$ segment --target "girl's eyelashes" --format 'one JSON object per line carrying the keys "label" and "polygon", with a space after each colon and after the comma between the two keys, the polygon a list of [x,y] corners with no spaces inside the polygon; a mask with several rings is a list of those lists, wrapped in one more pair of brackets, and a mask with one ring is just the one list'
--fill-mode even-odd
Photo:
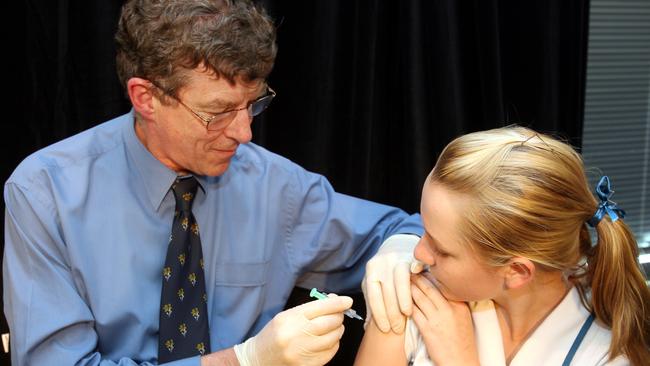
{"label": "girl's eyelashes", "polygon": [[435,253],[439,256],[444,258],[449,257],[449,253],[444,252],[434,247],[433,249]]}

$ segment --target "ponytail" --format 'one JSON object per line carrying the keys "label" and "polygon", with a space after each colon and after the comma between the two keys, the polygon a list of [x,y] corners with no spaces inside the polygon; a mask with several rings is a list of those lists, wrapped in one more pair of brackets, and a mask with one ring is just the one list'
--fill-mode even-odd
{"label": "ponytail", "polygon": [[650,290],[646,284],[644,276],[637,261],[638,253],[637,244],[628,226],[621,220],[612,221],[609,217],[605,217],[595,226],[598,237],[597,243],[588,256],[588,280],[591,291],[591,305],[596,318],[610,328],[612,336],[609,351],[610,360],[621,354],[625,354],[633,365],[645,365],[650,359]]}

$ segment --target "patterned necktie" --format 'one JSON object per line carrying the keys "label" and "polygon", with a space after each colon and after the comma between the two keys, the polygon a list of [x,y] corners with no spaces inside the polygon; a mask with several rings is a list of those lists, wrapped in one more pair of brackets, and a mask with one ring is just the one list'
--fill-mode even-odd
{"label": "patterned necktie", "polygon": [[207,313],[207,299],[203,265],[203,260],[198,225],[191,210],[198,183],[194,177],[177,178],[172,187],[176,202],[176,209],[163,273],[159,330],[158,362],[162,363],[184,358],[210,353],[209,327]]}

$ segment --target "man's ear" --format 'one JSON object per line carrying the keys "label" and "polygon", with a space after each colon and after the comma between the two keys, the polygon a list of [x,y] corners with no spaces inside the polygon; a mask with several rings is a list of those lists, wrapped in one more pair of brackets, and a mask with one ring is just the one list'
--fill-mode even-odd
{"label": "man's ear", "polygon": [[151,82],[145,79],[133,77],[127,81],[127,91],[135,112],[139,114],[143,119],[148,120],[153,119],[154,109],[154,97],[152,91],[153,86]]}
{"label": "man's ear", "polygon": [[519,288],[529,283],[534,277],[536,268],[533,262],[528,259],[520,257],[513,257],[505,267],[504,280],[504,286],[508,289],[514,289]]}

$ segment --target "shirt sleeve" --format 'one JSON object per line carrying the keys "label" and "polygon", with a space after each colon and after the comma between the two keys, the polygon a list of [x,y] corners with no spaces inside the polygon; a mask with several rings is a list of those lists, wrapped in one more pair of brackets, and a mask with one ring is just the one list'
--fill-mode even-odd
{"label": "shirt sleeve", "polygon": [[326,179],[322,176],[302,170],[298,170],[286,203],[289,212],[286,244],[290,259],[300,277],[297,285],[306,288],[316,287],[332,292],[342,292],[359,291],[361,280],[365,271],[365,264],[375,253],[383,241],[393,234],[423,234],[419,215],[410,215],[397,208],[337,193]]}
{"label": "shirt sleeve", "polygon": [[420,352],[423,345],[422,339],[419,335],[419,330],[410,316],[407,320],[405,335],[404,348],[406,357],[409,362],[413,360],[418,352]]}
{"label": "shirt sleeve", "polygon": [[[97,349],[97,335],[94,329],[94,320],[92,312],[84,298],[83,284],[73,275],[74,269],[69,265],[64,237],[57,224],[58,219],[56,207],[43,190],[31,189],[12,183],[6,183],[4,195],[6,205],[5,216],[5,243],[3,265],[4,309],[11,333],[11,349],[12,365],[153,365],[148,362],[140,362],[125,358],[116,361],[104,359]],[[176,366],[200,365],[199,356],[171,363]]]}

